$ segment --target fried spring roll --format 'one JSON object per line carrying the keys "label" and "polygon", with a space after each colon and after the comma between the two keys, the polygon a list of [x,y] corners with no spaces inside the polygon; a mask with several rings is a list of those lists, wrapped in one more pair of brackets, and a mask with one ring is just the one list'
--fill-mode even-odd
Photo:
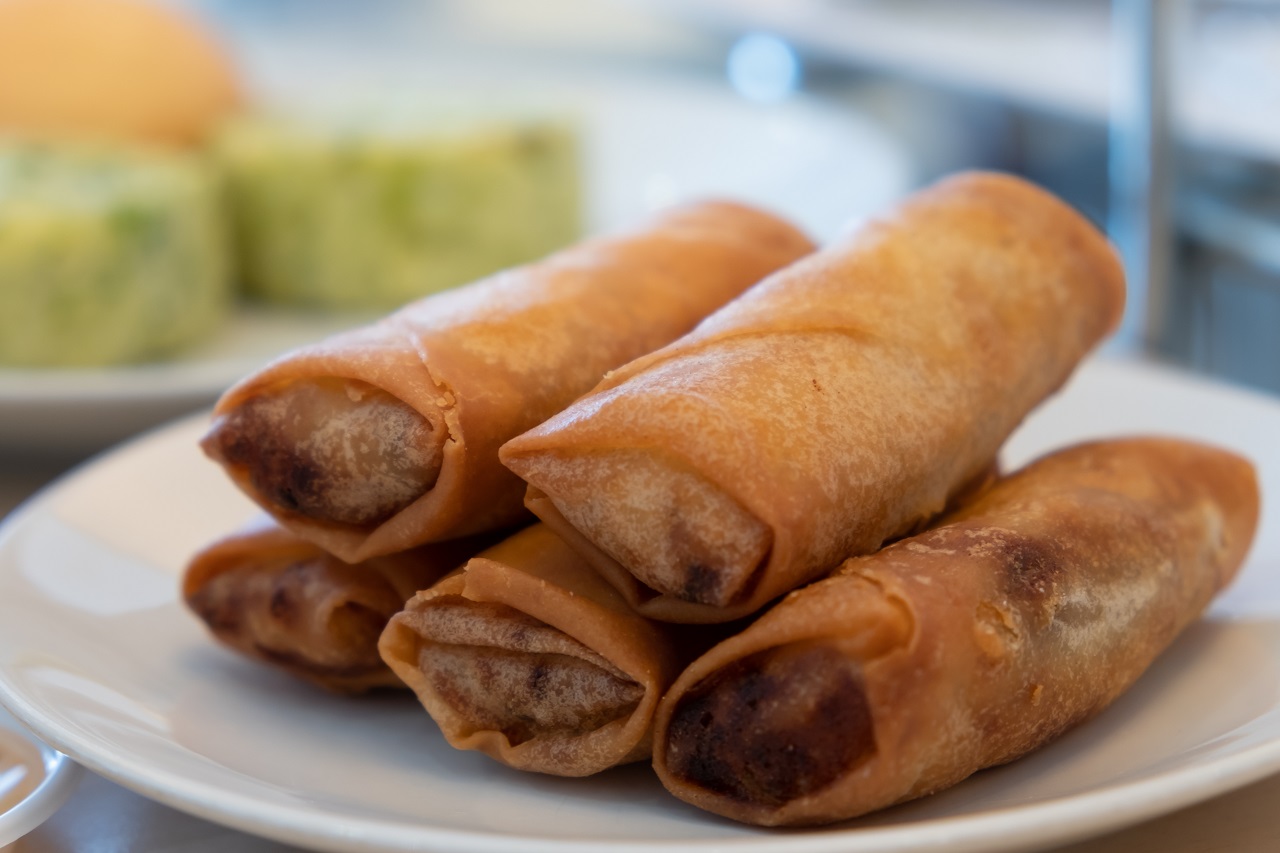
{"label": "fried spring roll", "polygon": [[565,776],[582,776],[650,756],[652,719],[659,699],[683,666],[712,644],[711,632],[656,624],[635,615],[619,594],[544,525],[535,525],[470,560],[462,569],[415,596],[388,625],[379,645],[385,662],[416,694],[454,748],[479,750],[514,768]]}
{"label": "fried spring roll", "polygon": [[287,527],[350,563],[465,534],[512,525],[524,516],[522,482],[498,463],[497,449],[505,441],[548,417],[591,388],[606,371],[676,338],[759,279],[812,250],[811,242],[792,226],[768,214],[730,203],[704,203],[673,210],[633,233],[585,242],[537,263],[416,302],[375,324],[290,353],[232,388],[219,402],[203,449],[224,466],[237,485]]}
{"label": "fried spring roll", "polygon": [[850,555],[872,552],[885,541],[916,529],[980,471],[1027,412],[1064,382],[1083,355],[1119,321],[1124,301],[1123,270],[1105,238],[1077,213],[1044,191],[1013,177],[978,173],[952,178],[909,198],[894,214],[775,274],[712,316],[687,337],[609,374],[590,395],[501,448],[503,462],[531,484],[529,506],[581,549],[646,617],[683,622],[725,621],[753,612],[771,599],[820,575]]}
{"label": "fried spring roll", "polygon": [[404,686],[378,657],[377,640],[388,621],[414,593],[432,584],[495,540],[493,535],[469,537],[349,565],[269,521],[260,521],[251,527],[214,543],[192,557],[183,579],[182,594],[187,604],[220,642],[237,652],[335,692],[358,693],[375,688]]}
{"label": "fried spring roll", "polygon": [[1234,576],[1250,545],[1258,517],[1257,481],[1249,463],[1227,452],[1174,440],[1138,439],[1081,445],[1049,456],[1007,479],[930,531],[844,564],[830,577],[793,593],[744,631],[691,664],[662,702],[655,729],[655,766],[667,789],[689,803],[740,821],[764,825],[813,824],[841,820],[946,788],[984,767],[1012,761],[1099,712],[1127,688]]}

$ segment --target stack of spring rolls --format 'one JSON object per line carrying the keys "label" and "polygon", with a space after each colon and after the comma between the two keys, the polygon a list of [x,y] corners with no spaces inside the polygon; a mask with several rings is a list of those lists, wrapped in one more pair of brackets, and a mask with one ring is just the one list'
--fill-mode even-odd
{"label": "stack of spring rolls", "polygon": [[377,324],[289,354],[228,391],[202,446],[279,525],[235,536],[198,553],[187,570],[184,597],[229,648],[339,692],[407,685],[454,747],[479,750],[516,769],[577,777],[649,757],[665,787],[686,802],[749,824],[828,824],[936,791],[1033,750],[1107,707],[1207,606],[1243,563],[1257,523],[1259,492],[1251,464],[1224,450],[1167,438],[1127,438],[1068,447],[1004,477],[993,466],[1003,441],[1117,323],[1125,302],[1122,270],[1104,237],[1060,200],[1011,176],[972,172],[929,187],[843,240],[817,250],[793,227],[769,214],[727,203],[682,207],[631,233],[588,242],[533,265],[410,305]]}

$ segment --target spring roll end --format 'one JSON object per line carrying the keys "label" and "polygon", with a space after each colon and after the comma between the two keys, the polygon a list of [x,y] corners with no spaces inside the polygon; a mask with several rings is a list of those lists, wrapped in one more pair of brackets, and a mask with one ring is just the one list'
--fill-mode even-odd
{"label": "spring roll end", "polygon": [[222,643],[247,656],[278,666],[293,674],[339,692],[358,692],[373,686],[396,684],[377,654],[377,640],[393,611],[394,590],[378,588],[357,599],[330,603],[317,596],[330,570],[323,561],[302,560],[274,572],[224,572],[185,592],[186,604]]}
{"label": "spring roll end", "polygon": [[875,754],[876,746],[871,712],[857,664],[833,647],[815,641],[769,649],[743,658],[702,681],[677,701],[666,730],[666,738],[655,747],[662,750],[667,785],[678,795],[718,812],[716,800],[731,809],[774,810],[820,791]]}
{"label": "spring roll end", "polygon": [[632,715],[645,694],[645,687],[566,634],[506,605],[470,601],[456,595],[445,595],[418,605],[412,624],[417,637],[417,666],[431,701],[423,700],[454,742],[483,731],[499,731],[513,748],[536,738],[570,740]]}
{"label": "spring roll end", "polygon": [[727,607],[750,596],[760,568],[768,558],[773,542],[772,529],[723,490],[663,454],[640,450],[570,455],[536,453],[504,456],[505,463],[547,496],[564,520],[616,561],[655,594],[714,607]]}
{"label": "spring roll end", "polygon": [[218,416],[201,444],[206,454],[226,467],[270,511],[331,523],[356,526],[376,525],[408,506],[432,488],[439,475],[447,432],[443,417],[429,418],[386,392],[359,380],[325,378],[296,381],[249,397]]}

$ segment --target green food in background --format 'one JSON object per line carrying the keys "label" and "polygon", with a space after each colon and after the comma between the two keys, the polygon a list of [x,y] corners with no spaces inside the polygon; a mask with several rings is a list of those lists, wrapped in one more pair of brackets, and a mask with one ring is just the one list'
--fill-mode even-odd
{"label": "green food in background", "polygon": [[228,127],[215,149],[222,168],[248,294],[274,302],[331,309],[389,308],[544,255],[576,239],[580,233],[581,201],[579,153],[575,133],[562,122],[532,122],[387,130],[372,122],[350,127],[251,118]]}
{"label": "green food in background", "polygon": [[231,294],[227,250],[215,179],[205,163],[189,155],[119,146],[9,140],[0,140],[0,364],[14,366],[95,366],[137,361],[167,354],[212,332],[224,317]]}

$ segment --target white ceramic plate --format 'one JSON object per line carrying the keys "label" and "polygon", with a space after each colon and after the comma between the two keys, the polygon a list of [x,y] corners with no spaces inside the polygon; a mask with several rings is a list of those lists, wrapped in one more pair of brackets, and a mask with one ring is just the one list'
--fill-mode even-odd
{"label": "white ceramic plate", "polygon": [[[1259,541],[1238,583],[1113,708],[1051,746],[1010,766],[979,774],[948,792],[839,827],[801,832],[761,831],[703,814],[669,797],[643,764],[579,781],[518,774],[476,753],[452,752],[411,697],[334,698],[216,648],[176,600],[178,574],[191,551],[246,519],[253,510],[194,448],[203,421],[191,419],[148,435],[74,473],[18,511],[0,530],[0,700],[42,737],[86,765],[130,788],[191,813],[276,839],[329,850],[656,853],[669,849],[795,853],[919,850],[1028,850],[1103,832],[1212,796],[1280,769],[1280,501],[1268,502]],[[1011,463],[1078,437],[1153,431],[1198,437],[1241,450],[1257,461],[1267,493],[1280,496],[1280,402],[1149,367],[1101,362],[1088,365],[1064,394],[1034,417],[1008,447]]]}
{"label": "white ceramic plate", "polygon": [[[66,800],[80,776],[81,768],[65,756],[37,740],[4,710],[0,707],[0,754],[16,755],[28,767],[24,770],[5,761],[0,767],[0,849],[10,844],[32,830],[54,813]],[[11,802],[10,794],[17,795],[27,788],[26,781],[38,777],[39,783],[17,802]]]}
{"label": "white ceramic plate", "polygon": [[[562,112],[578,117],[583,130],[587,229],[594,232],[629,227],[663,206],[701,196],[728,196],[760,204],[792,218],[820,239],[828,239],[850,223],[885,206],[908,189],[912,180],[905,155],[880,129],[850,110],[800,98],[767,107],[739,99],[726,87],[695,80],[614,80],[607,85],[552,79],[534,82],[526,78],[520,84],[536,95],[515,95],[508,84],[480,80],[452,84],[451,97],[460,101],[512,103],[512,109]],[[82,452],[106,446],[153,425],[210,404],[224,388],[280,352],[359,322],[359,318],[333,318],[250,310],[240,312],[211,343],[171,362],[93,370],[0,370],[0,448]]]}

